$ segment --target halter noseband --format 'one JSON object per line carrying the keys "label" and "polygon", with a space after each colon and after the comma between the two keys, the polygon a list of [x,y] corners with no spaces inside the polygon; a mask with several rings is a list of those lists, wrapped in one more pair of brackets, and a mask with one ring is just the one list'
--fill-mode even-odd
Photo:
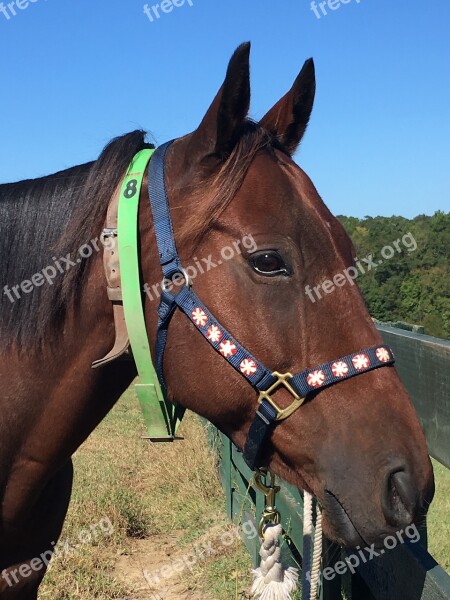
{"label": "halter noseband", "polygon": [[[166,388],[163,371],[163,362],[169,324],[177,307],[187,316],[209,344],[237,371],[242,375],[259,394],[258,400],[259,406],[248,433],[243,452],[245,461],[252,470],[260,466],[259,461],[263,446],[276,423],[287,418],[305,402],[309,394],[339,382],[375,369],[394,364],[394,357],[391,349],[385,345],[376,345],[295,374],[272,372],[260,362],[231,335],[209,311],[194,292],[183,268],[176,248],[165,182],[165,161],[167,151],[172,142],[168,142],[156,150],[151,159],[149,171],[149,196],[164,283],[160,299],[155,353],[157,375],[162,388]],[[291,405],[284,409],[278,406],[272,396],[280,387],[284,387],[294,397]],[[185,282],[176,296],[168,290],[164,282],[173,280],[176,275],[182,275]]]}

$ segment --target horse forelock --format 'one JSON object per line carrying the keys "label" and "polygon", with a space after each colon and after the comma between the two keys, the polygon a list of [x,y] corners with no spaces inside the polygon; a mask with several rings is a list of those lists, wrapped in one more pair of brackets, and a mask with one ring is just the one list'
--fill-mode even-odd
{"label": "horse forelock", "polygon": [[[192,210],[187,211],[187,216],[182,229],[179,233],[180,246],[188,241],[191,248],[195,248],[199,241],[207,235],[230,204],[240,189],[256,155],[262,152],[266,152],[276,158],[275,151],[277,149],[286,154],[286,151],[277,139],[263,127],[257,123],[247,119],[242,129],[240,137],[228,157],[211,171],[200,166],[191,179],[189,199]],[[182,197],[182,206],[174,206],[173,209],[181,208],[186,209],[185,201]]]}

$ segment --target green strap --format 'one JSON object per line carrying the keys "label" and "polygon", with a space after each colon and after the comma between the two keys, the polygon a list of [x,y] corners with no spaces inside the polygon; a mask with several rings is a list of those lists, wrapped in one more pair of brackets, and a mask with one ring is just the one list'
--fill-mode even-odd
{"label": "green strap", "polygon": [[121,269],[121,285],[125,319],[131,346],[140,381],[136,386],[136,391],[143,413],[149,437],[156,441],[173,441],[184,412],[178,409],[166,399],[160,385],[153,365],[143,309],[138,247],[138,214],[140,193],[145,172],[154,150],[145,148],[134,157],[122,184],[118,212],[118,247]]}

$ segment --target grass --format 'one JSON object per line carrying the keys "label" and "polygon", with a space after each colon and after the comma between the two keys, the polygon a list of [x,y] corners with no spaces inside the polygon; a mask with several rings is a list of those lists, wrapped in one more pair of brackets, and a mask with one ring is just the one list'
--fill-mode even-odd
{"label": "grass", "polygon": [[[174,535],[186,552],[213,529],[215,538],[230,527],[225,516],[225,501],[216,471],[215,458],[208,445],[203,427],[194,415],[188,415],[180,432],[186,440],[172,444],[157,445],[143,440],[139,436],[145,433],[139,406],[133,391],[129,390],[90,438],[74,456],[75,478],[72,499],[62,536],[72,547],[77,544],[81,547],[69,555],[62,552],[61,557],[54,561],[41,587],[40,600],[85,600],[94,598],[100,600],[123,599],[133,592],[116,574],[115,565],[119,557],[130,554],[139,541],[162,535]],[[211,599],[234,598],[237,591],[240,598],[248,583],[249,560],[240,543],[236,542],[232,547],[215,547],[214,559],[203,561],[192,573],[185,571],[182,575],[190,589],[210,590]],[[113,535],[105,535],[100,531],[95,539],[88,543],[79,544],[78,534],[103,520],[108,518],[114,530]]]}
{"label": "grass", "polygon": [[[214,555],[204,558],[190,571],[185,569],[179,577],[194,596],[206,600],[248,599],[250,559],[241,543],[237,541],[230,547],[216,542],[229,528],[225,515],[225,501],[216,470],[215,457],[208,446],[204,429],[195,415],[188,415],[180,431],[186,440],[172,444],[157,445],[142,440],[140,436],[144,431],[140,410],[133,391],[129,390],[90,438],[77,453],[74,459],[76,473],[72,500],[62,537],[72,546],[80,546],[70,554],[63,553],[54,562],[41,587],[40,600],[87,600],[136,599],[161,596],[137,591],[116,569],[119,559],[132,557],[141,544],[148,544],[143,555],[143,567],[152,557],[154,567],[159,552],[166,563],[168,559],[162,548],[161,540],[171,536],[181,556],[207,540],[214,540]],[[450,571],[450,472],[435,462],[437,493],[428,518],[430,551],[441,564]],[[96,533],[89,542],[80,543],[79,534],[97,525]],[[111,524],[103,530],[98,526]]]}
{"label": "grass", "polygon": [[435,460],[433,460],[436,484],[436,491],[435,498],[430,508],[427,519],[428,531],[428,547],[429,551],[445,570],[450,573],[450,470],[446,468]]}

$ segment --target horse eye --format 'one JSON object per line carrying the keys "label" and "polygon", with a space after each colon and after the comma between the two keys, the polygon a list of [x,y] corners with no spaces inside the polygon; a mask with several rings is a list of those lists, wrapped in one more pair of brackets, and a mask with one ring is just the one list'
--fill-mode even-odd
{"label": "horse eye", "polygon": [[289,271],[283,259],[277,251],[264,251],[255,254],[250,257],[250,262],[253,269],[258,273],[265,276],[290,275]]}

